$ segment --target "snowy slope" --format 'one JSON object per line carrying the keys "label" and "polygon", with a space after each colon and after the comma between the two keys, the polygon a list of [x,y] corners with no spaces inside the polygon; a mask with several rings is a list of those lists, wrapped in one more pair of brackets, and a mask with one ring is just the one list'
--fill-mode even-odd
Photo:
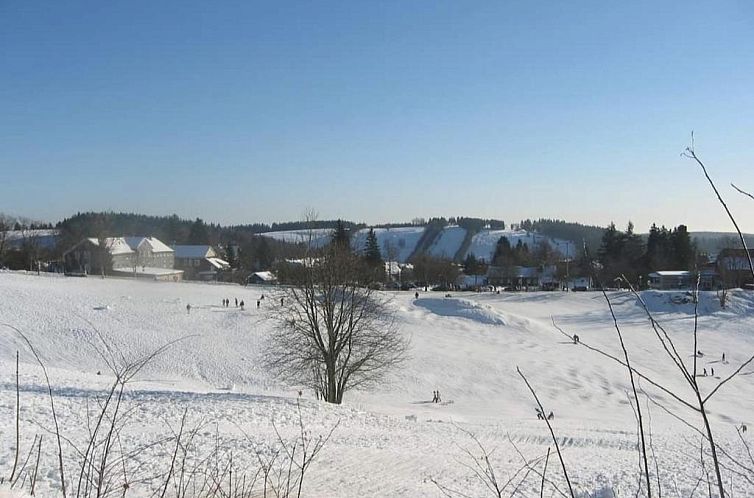
{"label": "snowy slope", "polygon": [[[571,258],[575,257],[577,249],[575,242],[556,239],[523,230],[482,230],[472,237],[470,246],[463,257],[472,253],[479,258],[489,260],[494,252],[499,237],[506,236],[512,245],[517,244],[519,240],[533,248],[545,240],[555,249]],[[380,228],[374,230],[384,257],[387,258],[388,247],[395,251],[399,262],[405,262],[414,251],[425,229],[424,227],[401,227],[388,229]],[[467,231],[459,226],[444,227],[428,250],[428,254],[435,257],[453,258],[461,247]],[[263,233],[259,235],[291,243],[307,243],[311,235],[313,247],[322,247],[330,241],[332,229],[316,229],[311,231],[307,230],[295,230]],[[356,232],[352,239],[352,245],[355,250],[361,250],[365,245],[368,229],[363,229]]]}
{"label": "snowy slope", "polygon": [[[307,480],[306,496],[442,496],[429,477],[478,497],[483,490],[464,466],[464,448],[474,448],[465,431],[472,431],[490,449],[495,448],[493,461],[506,480],[522,465],[512,443],[530,458],[543,455],[552,445],[545,426],[534,417],[534,402],[514,369],[521,367],[548,410],[556,412],[554,423],[576,489],[584,491],[614,486],[621,496],[632,496],[636,481],[635,420],[625,392],[630,388],[624,368],[569,341],[552,328],[552,318],[570,334],[578,333],[582,341],[617,355],[622,354],[603,298],[595,293],[460,294],[449,299],[437,294],[390,293],[400,329],[411,341],[410,356],[403,370],[394,373],[375,391],[350,393],[343,406],[329,406],[305,391],[301,406],[308,428],[316,435],[341,422]],[[266,317],[276,303],[269,289],[216,284],[139,282],[123,279],[40,277],[0,272],[0,321],[22,329],[47,364],[55,390],[60,421],[67,436],[78,441],[86,436],[81,407],[104,390],[111,378],[95,349],[98,333],[129,357],[146,353],[170,341],[179,340],[141,374],[125,400],[134,418],[122,437],[125,444],[143,444],[165,434],[167,421],[175,425],[186,408],[191,421],[205,420],[211,427],[197,436],[199,446],[213,447],[216,435],[244,463],[255,444],[275,442],[272,419],[282,433],[294,433],[297,429],[296,386],[281,385],[260,365],[270,331]],[[714,369],[717,378],[727,375],[754,351],[754,293],[734,292],[728,309],[720,310],[713,293],[702,295],[699,331],[700,368]],[[11,330],[0,326],[0,419],[13,420],[15,393],[13,378],[15,351],[21,351],[21,389],[24,448],[29,448],[36,432],[50,423],[43,379],[22,339]],[[699,472],[695,434],[652,404],[653,443],[662,477],[670,490],[677,483],[679,496],[689,496]],[[634,366],[687,396],[683,381],[664,357],[642,311],[630,295],[610,293]],[[753,422],[754,387],[746,375],[726,385],[708,406],[720,444],[734,453],[742,449],[733,425]],[[675,304],[672,293],[652,292],[644,296],[690,363],[692,348],[693,304]],[[11,424],[0,424],[0,474],[10,473],[14,432]],[[170,450],[159,446],[139,454],[147,466],[163,469],[169,464]],[[261,309],[222,308],[223,297],[254,302],[264,293]],[[55,470],[42,473],[41,496],[53,495],[59,484]],[[55,469],[56,451],[51,442],[43,447],[41,467]],[[642,384],[662,404],[685,416],[669,397]],[[519,496],[539,496],[538,478],[519,489]],[[751,493],[742,478],[732,481],[737,497]],[[132,496],[149,496],[148,482],[133,489]],[[708,392],[719,379],[699,378],[703,391]],[[434,389],[440,389],[443,403],[430,403]],[[547,471],[555,481],[563,483],[556,470]],[[728,363],[719,361],[725,351]]]}
{"label": "snowy slope", "polygon": [[[405,263],[413,252],[419,240],[424,232],[425,228],[421,226],[411,227],[383,228],[375,228],[374,232],[377,238],[382,254],[383,259],[397,261],[401,263]],[[352,239],[351,244],[355,251],[362,251],[365,247],[369,229],[361,229],[355,233]],[[392,253],[395,257],[390,257]]]}
{"label": "snowy slope", "polygon": [[310,240],[313,247],[321,247],[329,243],[333,229],[303,229],[297,230],[279,231],[262,233],[258,235],[289,243],[308,244]]}
{"label": "snowy slope", "polygon": [[466,234],[466,230],[458,226],[446,226],[442,230],[428,250],[429,255],[436,257],[441,257],[451,259],[453,259],[456,253],[460,248]]}
{"label": "snowy slope", "polygon": [[555,239],[531,232],[523,230],[483,230],[473,236],[471,244],[466,254],[473,253],[476,257],[489,261],[491,257],[494,253],[497,242],[501,237],[506,237],[513,247],[520,241],[526,244],[532,249],[545,240],[550,244],[552,248],[557,250],[562,254],[572,258],[576,253],[575,244],[570,241]]}

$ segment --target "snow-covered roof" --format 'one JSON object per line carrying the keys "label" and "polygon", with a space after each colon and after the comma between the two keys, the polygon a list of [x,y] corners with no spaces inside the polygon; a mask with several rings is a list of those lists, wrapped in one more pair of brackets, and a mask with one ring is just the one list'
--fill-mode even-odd
{"label": "snow-covered roof", "polygon": [[130,247],[135,250],[143,244],[149,245],[153,253],[173,252],[173,249],[168,246],[155,237],[126,237],[124,238]]}
{"label": "snow-covered roof", "polygon": [[654,277],[678,277],[689,276],[693,274],[689,271],[657,271],[649,274],[650,277],[656,276]]}
{"label": "snow-covered roof", "polygon": [[[109,237],[104,239],[104,242],[111,255],[129,254],[135,252],[140,245],[147,244],[153,253],[174,252],[171,248],[163,243],[159,240],[153,237]],[[87,238],[88,241],[99,247],[99,239],[95,238]]]}
{"label": "snow-covered roof", "polygon": [[261,272],[257,272],[253,273],[253,275],[264,281],[272,281],[276,280],[276,278],[274,274],[269,271],[259,271]]}
{"label": "snow-covered roof", "polygon": [[211,258],[206,258],[209,263],[214,267],[218,269],[225,269],[230,267],[229,263],[219,258],[215,258],[209,257]]}
{"label": "snow-covered roof", "polygon": [[[110,254],[114,255],[127,254],[135,252],[128,244],[124,238],[120,237],[109,237],[104,239],[104,243]],[[99,246],[99,239],[95,238],[88,238],[87,240],[91,242],[94,245]]]}
{"label": "snow-covered roof", "polygon": [[214,257],[216,254],[211,245],[174,245],[173,248],[176,258],[201,258]]}

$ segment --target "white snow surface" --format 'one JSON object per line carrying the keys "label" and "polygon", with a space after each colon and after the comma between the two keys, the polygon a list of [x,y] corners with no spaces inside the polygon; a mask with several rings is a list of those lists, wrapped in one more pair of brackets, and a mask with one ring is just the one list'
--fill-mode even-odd
{"label": "white snow surface", "polygon": [[[517,450],[533,460],[554,448],[546,426],[535,418],[533,399],[515,369],[520,366],[547,410],[556,414],[552,423],[577,493],[595,493],[615,489],[619,496],[634,496],[638,472],[636,421],[626,393],[631,389],[625,368],[568,340],[554,329],[552,319],[569,334],[577,333],[582,341],[619,357],[622,353],[606,304],[600,293],[463,293],[444,298],[436,293],[386,293],[402,333],[410,340],[410,354],[403,368],[394,372],[373,392],[348,392],[342,406],[327,405],[305,390],[300,407],[308,432],[324,435],[340,420],[333,436],[311,468],[304,487],[304,496],[325,497],[380,496],[443,496],[430,478],[470,496],[486,496],[484,487],[462,463],[472,464],[464,450],[477,451],[466,431],[473,433],[491,453],[497,474],[505,482],[523,466]],[[103,396],[112,378],[95,348],[98,334],[129,358],[150,353],[168,342],[178,341],[153,360],[128,389],[124,404],[132,415],[118,442],[126,447],[145,445],[170,433],[187,409],[189,424],[206,423],[196,440],[197,448],[213,448],[216,442],[233,450],[234,462],[253,464],[252,448],[276,442],[272,421],[283,436],[298,432],[297,387],[282,385],[261,365],[271,328],[267,317],[277,303],[270,288],[194,283],[162,283],[117,279],[52,277],[0,272],[0,323],[15,326],[25,334],[47,366],[63,435],[79,444],[87,438],[84,408]],[[0,328],[0,474],[10,474],[15,437],[15,354],[20,351],[22,452],[28,452],[35,434],[44,433],[37,496],[56,496],[60,489],[53,438],[47,431],[52,425],[44,378],[22,337],[8,327]],[[754,352],[754,292],[734,291],[727,309],[721,310],[713,292],[701,294],[699,325],[699,369],[715,370],[715,375],[697,379],[705,394]],[[698,434],[641,397],[645,417],[651,413],[652,443],[666,494],[689,496],[700,474]],[[634,367],[690,399],[689,389],[665,355],[636,299],[624,292],[609,293]],[[734,426],[753,423],[754,387],[746,367],[744,375],[726,384],[707,405],[717,441],[733,455],[746,456]],[[690,365],[693,360],[693,303],[683,303],[683,293],[652,291],[642,295]],[[157,444],[134,456],[154,473],[168,471],[172,447]],[[641,381],[654,400],[701,428],[701,421],[667,395]],[[222,308],[222,299],[253,301],[266,294],[260,308]],[[539,496],[539,477],[533,476],[516,491],[515,496]],[[127,496],[150,496],[157,482],[134,483]],[[733,496],[754,496],[744,479],[732,476]],[[553,453],[547,476],[564,489],[564,481]],[[75,451],[64,442],[66,462],[74,462]],[[433,389],[441,392],[442,403],[431,403]],[[750,431],[742,435],[752,445]]]}
{"label": "white snow surface", "polygon": [[460,226],[451,226],[444,227],[427,252],[432,256],[453,259],[459,250],[466,235],[466,230]]}
{"label": "white snow surface", "polygon": [[332,229],[325,228],[323,229],[307,229],[280,231],[261,233],[258,235],[288,243],[307,244],[311,243],[312,247],[320,248],[326,245],[330,242],[333,231]]}

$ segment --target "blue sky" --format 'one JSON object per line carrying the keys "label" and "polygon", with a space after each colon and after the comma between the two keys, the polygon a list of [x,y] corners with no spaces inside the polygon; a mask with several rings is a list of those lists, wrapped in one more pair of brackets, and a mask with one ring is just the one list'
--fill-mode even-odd
{"label": "blue sky", "polygon": [[222,223],[295,220],[312,207],[323,218],[345,218],[372,223],[442,215],[493,217],[513,222],[524,217],[551,217],[598,224],[634,222],[642,231],[653,221],[668,225],[687,223],[691,229],[730,230],[730,226],[694,164],[680,157],[694,129],[698,153],[706,160],[745,229],[754,232],[754,204],[726,187],[732,181],[754,191],[754,6],[749,2],[606,2],[602,1],[428,2],[32,2],[0,1],[0,211],[52,221],[83,210],[111,210],[198,217]]}

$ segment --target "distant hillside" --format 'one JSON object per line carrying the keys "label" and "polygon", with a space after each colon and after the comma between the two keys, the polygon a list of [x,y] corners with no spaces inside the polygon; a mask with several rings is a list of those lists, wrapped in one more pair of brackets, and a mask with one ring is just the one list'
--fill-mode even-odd
{"label": "distant hillside", "polygon": [[[462,246],[467,237],[467,230],[456,225],[450,225],[433,232],[422,226],[374,229],[383,258],[407,263],[414,257],[424,254],[435,257],[461,261],[469,254],[474,254],[477,258],[488,262],[492,259],[498,240],[502,237],[507,238],[513,247],[520,241],[532,249],[545,242],[565,257],[576,258],[581,243],[550,237],[539,233],[521,230],[502,229],[498,230],[482,229],[473,234],[467,247]],[[326,229],[292,230],[264,233],[259,235],[275,240],[291,243],[310,243],[314,247],[321,247],[330,242],[332,230]],[[368,229],[362,229],[353,233],[351,241],[352,248],[357,251],[362,250],[365,246]]]}
{"label": "distant hillside", "polygon": [[596,253],[601,243],[602,237],[606,228],[596,226],[554,219],[527,220],[522,221],[518,227],[524,230],[531,231],[557,239],[565,240],[575,242],[581,251],[584,243],[592,255]]}
{"label": "distant hillside", "polygon": [[[690,235],[695,243],[698,251],[710,254],[717,254],[721,249],[728,248],[741,248],[740,240],[737,234],[733,232],[708,232],[702,231],[700,232],[690,232]],[[754,247],[754,234],[743,234],[749,248]]]}

